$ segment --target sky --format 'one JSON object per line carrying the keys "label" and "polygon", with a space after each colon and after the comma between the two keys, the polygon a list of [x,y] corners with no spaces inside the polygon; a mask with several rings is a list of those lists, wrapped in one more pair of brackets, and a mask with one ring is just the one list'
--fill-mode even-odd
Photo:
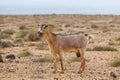
{"label": "sky", "polygon": [[61,14],[120,14],[120,0],[0,0],[0,14],[50,14],[54,13]]}

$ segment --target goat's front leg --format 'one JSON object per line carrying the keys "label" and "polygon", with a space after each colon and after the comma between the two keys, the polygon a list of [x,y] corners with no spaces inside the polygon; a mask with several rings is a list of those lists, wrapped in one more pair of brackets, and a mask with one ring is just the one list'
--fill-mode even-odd
{"label": "goat's front leg", "polygon": [[59,53],[60,62],[62,71],[60,72],[63,73],[64,73],[64,69],[63,62],[63,58],[62,54]]}
{"label": "goat's front leg", "polygon": [[56,60],[57,55],[55,54],[53,54],[53,59],[54,57],[53,63],[54,65],[54,69],[53,73],[56,73],[57,69],[57,63],[56,65],[57,59]]}

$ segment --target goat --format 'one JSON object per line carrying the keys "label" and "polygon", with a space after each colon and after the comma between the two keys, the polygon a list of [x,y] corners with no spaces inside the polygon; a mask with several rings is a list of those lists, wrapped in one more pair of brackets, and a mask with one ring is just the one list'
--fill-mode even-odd
{"label": "goat", "polygon": [[38,25],[39,27],[38,33],[40,37],[44,37],[44,40],[45,38],[47,42],[50,50],[53,55],[54,61],[53,59],[54,67],[54,71],[52,72],[56,73],[57,69],[56,60],[57,55],[59,55],[61,67],[62,71],[60,72],[64,73],[64,69],[65,71],[63,64],[63,57],[61,52],[69,52],[73,51],[77,52],[76,55],[78,54],[78,58],[80,56],[81,65],[79,70],[78,73],[82,73],[84,71],[86,62],[85,61],[84,54],[88,40],[88,39],[92,37],[93,36],[86,35],[88,34],[73,35],[62,35],[53,33],[49,30],[48,25],[44,24],[40,24],[42,25]]}

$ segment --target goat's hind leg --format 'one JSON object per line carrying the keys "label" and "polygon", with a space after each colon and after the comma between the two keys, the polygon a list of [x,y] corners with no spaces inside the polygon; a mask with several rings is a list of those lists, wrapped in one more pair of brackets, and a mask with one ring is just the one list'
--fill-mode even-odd
{"label": "goat's hind leg", "polygon": [[86,65],[84,55],[84,50],[83,49],[79,49],[80,53],[81,57],[80,55],[81,65],[78,73],[82,73],[83,72],[85,68],[85,63]]}

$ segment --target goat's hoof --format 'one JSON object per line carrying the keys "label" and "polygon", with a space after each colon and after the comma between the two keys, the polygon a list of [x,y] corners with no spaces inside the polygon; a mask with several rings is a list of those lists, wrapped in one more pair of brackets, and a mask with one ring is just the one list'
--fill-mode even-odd
{"label": "goat's hoof", "polygon": [[64,74],[64,71],[61,71],[62,74]]}
{"label": "goat's hoof", "polygon": [[84,71],[79,70],[81,71],[78,71],[78,74],[80,74]]}
{"label": "goat's hoof", "polygon": [[55,71],[51,72],[55,74],[57,72]]}

